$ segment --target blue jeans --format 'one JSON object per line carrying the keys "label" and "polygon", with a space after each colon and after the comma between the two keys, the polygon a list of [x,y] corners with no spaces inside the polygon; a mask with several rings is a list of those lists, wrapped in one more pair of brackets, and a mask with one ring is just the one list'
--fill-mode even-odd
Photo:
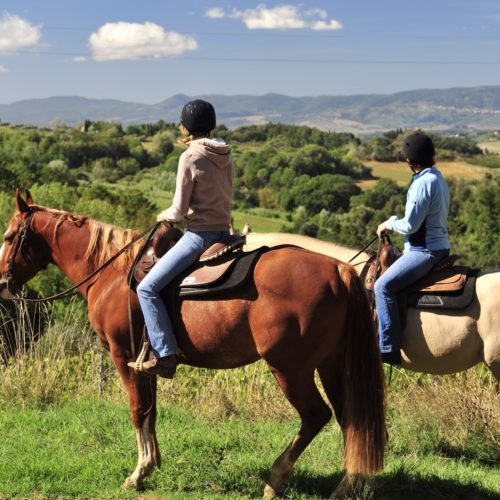
{"label": "blue jeans", "polygon": [[426,275],[434,265],[449,254],[449,249],[433,251],[426,250],[418,251],[409,251],[405,253],[389,267],[381,277],[375,281],[374,291],[379,327],[379,345],[381,353],[398,352],[401,346],[401,327],[397,297],[397,292],[405,289],[422,277]]}
{"label": "blue jeans", "polygon": [[228,231],[188,231],[182,237],[154,266],[137,287],[137,292],[149,337],[152,352],[156,358],[164,357],[178,352],[178,348],[172,325],[165,306],[160,295],[161,291],[177,276],[195,262],[203,252],[212,244],[228,235]]}

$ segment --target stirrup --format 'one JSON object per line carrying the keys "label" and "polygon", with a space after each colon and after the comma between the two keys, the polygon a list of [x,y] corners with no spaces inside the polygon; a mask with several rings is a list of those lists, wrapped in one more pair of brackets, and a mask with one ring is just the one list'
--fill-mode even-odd
{"label": "stirrup", "polygon": [[[141,350],[135,362],[133,365],[134,372],[137,374],[141,373],[143,374],[144,373],[143,368],[143,364],[148,353],[149,349],[149,341],[145,340],[143,343]],[[132,366],[132,362],[127,365]]]}

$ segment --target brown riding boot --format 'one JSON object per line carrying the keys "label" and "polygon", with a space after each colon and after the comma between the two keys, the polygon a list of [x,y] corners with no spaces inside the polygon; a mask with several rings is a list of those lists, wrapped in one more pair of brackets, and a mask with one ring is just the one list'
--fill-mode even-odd
{"label": "brown riding boot", "polygon": [[138,373],[153,376],[159,375],[158,376],[171,379],[175,375],[177,364],[177,356],[175,354],[160,358],[153,358],[148,361],[140,363],[132,362],[127,363],[129,367],[133,368]]}

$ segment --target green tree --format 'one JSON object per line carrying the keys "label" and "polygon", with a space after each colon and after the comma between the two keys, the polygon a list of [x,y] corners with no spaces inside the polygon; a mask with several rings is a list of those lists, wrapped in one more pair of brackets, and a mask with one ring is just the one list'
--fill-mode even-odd
{"label": "green tree", "polygon": [[336,166],[335,161],[330,154],[324,147],[311,144],[301,148],[293,157],[290,163],[291,168],[295,171],[295,174],[299,176],[302,175],[315,176],[328,173],[336,173]]}
{"label": "green tree", "polygon": [[280,193],[280,200],[283,207],[287,210],[292,210],[300,205],[304,206],[309,214],[315,214],[320,213],[323,208],[331,212],[344,211],[348,209],[351,197],[360,193],[360,188],[348,177],[339,175],[325,174],[314,177],[302,176],[296,179],[295,185],[287,192]]}
{"label": "green tree", "polygon": [[168,131],[161,131],[153,136],[150,153],[158,163],[163,162],[174,149],[174,137],[172,133]]}
{"label": "green tree", "polygon": [[388,179],[380,179],[373,189],[365,191],[359,195],[352,197],[351,204],[353,207],[358,206],[367,206],[379,210],[385,207],[391,198],[395,196],[403,198],[404,194],[404,189],[399,187],[395,181]]}
{"label": "green tree", "polygon": [[372,142],[372,159],[380,161],[396,161],[397,154],[394,149],[392,140],[388,137],[384,136],[380,136],[375,138]]}
{"label": "green tree", "polygon": [[477,267],[500,266],[500,259],[497,252],[500,247],[500,176],[496,175],[486,174],[481,181],[461,180],[450,180],[451,201],[449,223],[450,238],[452,249],[463,256],[463,262]]}

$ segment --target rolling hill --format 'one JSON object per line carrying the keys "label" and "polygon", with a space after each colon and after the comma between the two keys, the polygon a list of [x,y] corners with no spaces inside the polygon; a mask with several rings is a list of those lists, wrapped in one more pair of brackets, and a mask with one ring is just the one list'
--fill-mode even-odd
{"label": "rolling hill", "polygon": [[[293,97],[277,94],[268,94],[260,96],[242,95],[211,95],[195,96],[211,101],[217,110],[219,122],[229,127],[274,122],[306,125],[328,130],[346,131],[363,134],[397,128],[414,128],[419,127],[429,130],[484,129],[500,129],[500,86],[441,89],[437,90],[425,89],[382,95],[321,96],[313,97]],[[48,98],[24,100],[8,104],[0,104],[0,121],[19,124],[47,125],[56,120],[70,125],[74,125],[87,119],[94,120],[118,121],[125,125],[152,122],[162,119],[177,123],[182,105],[194,97],[178,94],[155,104],[146,104],[108,99],[102,100],[73,96],[57,96]]]}

